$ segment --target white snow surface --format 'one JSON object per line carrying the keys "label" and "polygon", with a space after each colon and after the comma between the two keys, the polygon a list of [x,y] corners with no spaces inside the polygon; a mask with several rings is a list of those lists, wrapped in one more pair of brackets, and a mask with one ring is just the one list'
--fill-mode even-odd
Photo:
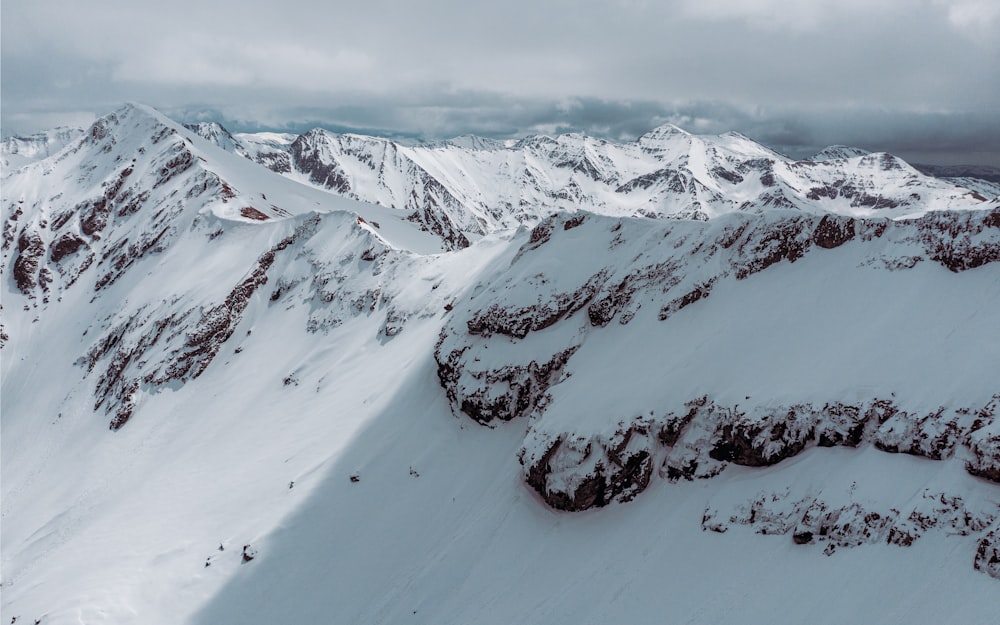
{"label": "white snow surface", "polygon": [[[575,512],[560,511],[524,482],[531,465],[560,437],[596,451],[554,458],[549,488],[576,488],[599,460],[596,450],[629,424],[659,417],[699,397],[752,410],[892,397],[901,410],[922,415],[937,408],[982,410],[1000,390],[1000,264],[991,257],[1000,235],[1000,204],[973,199],[969,189],[922,176],[889,155],[854,155],[829,161],[844,183],[885,195],[920,194],[920,202],[885,210],[837,198],[802,199],[823,177],[736,134],[705,139],[665,126],[626,146],[575,135],[503,143],[464,138],[432,147],[411,147],[353,135],[312,134],[317,149],[349,178],[349,192],[333,193],[298,169],[274,174],[256,157],[286,152],[304,137],[195,134],[149,107],[133,103],[109,115],[57,152],[5,174],[2,305],[2,619],[61,624],[434,623],[438,624],[717,623],[998,623],[1000,580],[972,568],[980,539],[1000,526],[1000,484],[965,471],[973,448],[959,443],[940,460],[880,450],[897,421],[876,424],[857,447],[808,448],[768,467],[718,462],[710,479],[671,479],[666,468],[676,455],[701,445],[693,427],[671,448],[656,445],[652,479],[632,500]],[[798,544],[747,511],[791,519],[797,502],[814,500],[831,506],[940,516],[907,547],[878,542],[824,552],[822,543]],[[507,386],[484,382],[491,371],[545,361],[567,347],[576,350],[522,417],[477,424],[444,389],[439,358],[459,350],[459,392],[502,395]],[[521,336],[470,329],[490,311],[532,310],[535,320],[589,284],[589,300]],[[759,172],[734,185],[711,168],[763,158],[794,206],[763,206]],[[610,188],[665,167],[680,162],[683,192],[670,192],[663,175],[633,203]],[[769,234],[794,227],[783,241],[810,241],[804,251],[742,275],[746,259],[767,256]],[[426,220],[410,216],[433,201],[469,241],[457,250]],[[619,284],[637,287],[602,327],[585,304],[620,293]],[[828,211],[852,236],[825,250],[812,233]],[[935,512],[938,498],[959,498],[965,521]],[[659,215],[711,218],[663,220],[637,216],[652,201]],[[1000,414],[975,439],[1000,441]],[[705,285],[706,295],[677,307],[678,297]],[[983,253],[983,263],[964,265],[954,257]],[[600,175],[554,165],[557,156]],[[415,184],[428,193],[408,206]]]}

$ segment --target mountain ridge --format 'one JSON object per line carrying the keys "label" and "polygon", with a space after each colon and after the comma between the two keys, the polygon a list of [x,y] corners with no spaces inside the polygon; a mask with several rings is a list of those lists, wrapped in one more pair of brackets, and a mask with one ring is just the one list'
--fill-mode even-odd
{"label": "mountain ridge", "polygon": [[[800,623],[801,609],[774,611],[792,588],[817,624],[870,617],[881,622],[930,622],[943,611],[966,622],[988,622],[1000,607],[993,591],[1000,576],[1000,388],[996,386],[1000,251],[1000,199],[978,200],[970,189],[926,178],[883,152],[835,159],[832,165],[785,160],[738,134],[708,139],[669,127],[627,147],[574,134],[506,144],[416,147],[329,133],[243,137],[208,125],[189,129],[142,105],[129,105],[103,118],[59,151],[4,176],[2,413],[4,614],[55,623],[413,622],[550,622],[562,615],[607,622],[651,613],[718,621],[738,609],[766,621]],[[656,193],[663,200],[652,218],[639,212]],[[769,561],[761,571],[740,563]]]}

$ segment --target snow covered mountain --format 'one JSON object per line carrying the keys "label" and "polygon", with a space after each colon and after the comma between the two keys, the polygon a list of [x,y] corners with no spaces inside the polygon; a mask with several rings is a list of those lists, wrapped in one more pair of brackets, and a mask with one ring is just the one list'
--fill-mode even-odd
{"label": "snow covered mountain", "polygon": [[[706,219],[733,211],[754,212],[776,208],[867,216],[899,217],[934,210],[971,208],[997,194],[981,195],[982,185],[972,189],[955,182],[927,177],[888,153],[870,154],[859,149],[834,146],[805,161],[793,161],[737,133],[699,137],[667,124],[630,143],[616,143],[577,134],[532,137],[513,143],[466,137],[432,146],[405,146],[385,139],[312,130],[289,144],[290,162],[276,159],[274,170],[347,197],[409,211],[415,221],[436,232],[457,248],[490,231],[523,223],[533,225],[553,211],[585,210],[605,215]],[[219,125],[195,130],[227,150],[243,154],[252,151],[233,142]]]}
{"label": "snow covered mountain", "polygon": [[101,119],[62,150],[4,174],[2,409],[3,615],[19,622],[70,623],[434,623],[721,622],[738,612],[751,623],[934,622],[993,623],[1000,599],[1000,200],[919,173],[890,155],[830,151],[820,160],[793,162],[735,133],[707,138],[664,126],[627,145],[575,135],[497,142],[466,138],[426,147],[316,130],[302,135],[234,135],[217,125],[180,126],[145,105],[128,105]]}
{"label": "snow covered mountain", "polygon": [[9,137],[0,144],[0,162],[4,171],[17,168],[34,161],[46,158],[56,153],[83,134],[83,129],[61,127],[52,130],[24,137]]}

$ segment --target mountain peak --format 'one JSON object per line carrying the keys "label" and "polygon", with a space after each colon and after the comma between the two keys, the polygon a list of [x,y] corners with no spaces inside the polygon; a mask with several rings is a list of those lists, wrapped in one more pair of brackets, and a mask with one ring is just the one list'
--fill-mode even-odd
{"label": "mountain peak", "polygon": [[806,160],[816,162],[820,162],[834,160],[845,160],[851,158],[869,155],[868,151],[855,147],[840,145],[833,145],[825,148]]}
{"label": "mountain peak", "polygon": [[221,148],[230,152],[240,152],[240,146],[237,140],[224,126],[217,122],[198,122],[184,124],[185,128]]}
{"label": "mountain peak", "polygon": [[661,144],[679,139],[686,139],[692,134],[671,123],[668,123],[657,127],[650,131],[640,136],[635,142],[644,147]]}

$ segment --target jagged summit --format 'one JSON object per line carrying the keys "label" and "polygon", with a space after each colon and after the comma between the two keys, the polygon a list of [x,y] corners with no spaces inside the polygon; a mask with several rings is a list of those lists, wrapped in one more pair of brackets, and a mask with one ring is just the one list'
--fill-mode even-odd
{"label": "jagged summit", "polygon": [[240,155],[246,156],[247,152],[241,149],[242,147],[234,136],[218,122],[200,122],[193,124],[184,124],[185,128],[220,147],[228,151],[240,153]]}
{"label": "jagged summit", "polygon": [[666,123],[640,136],[637,140],[638,143],[643,143],[650,144],[655,142],[672,138],[690,136],[691,133],[671,123]]}
{"label": "jagged summit", "polygon": [[825,148],[808,159],[809,161],[820,162],[835,160],[844,160],[869,155],[868,151],[858,148],[840,145],[834,145]]}

